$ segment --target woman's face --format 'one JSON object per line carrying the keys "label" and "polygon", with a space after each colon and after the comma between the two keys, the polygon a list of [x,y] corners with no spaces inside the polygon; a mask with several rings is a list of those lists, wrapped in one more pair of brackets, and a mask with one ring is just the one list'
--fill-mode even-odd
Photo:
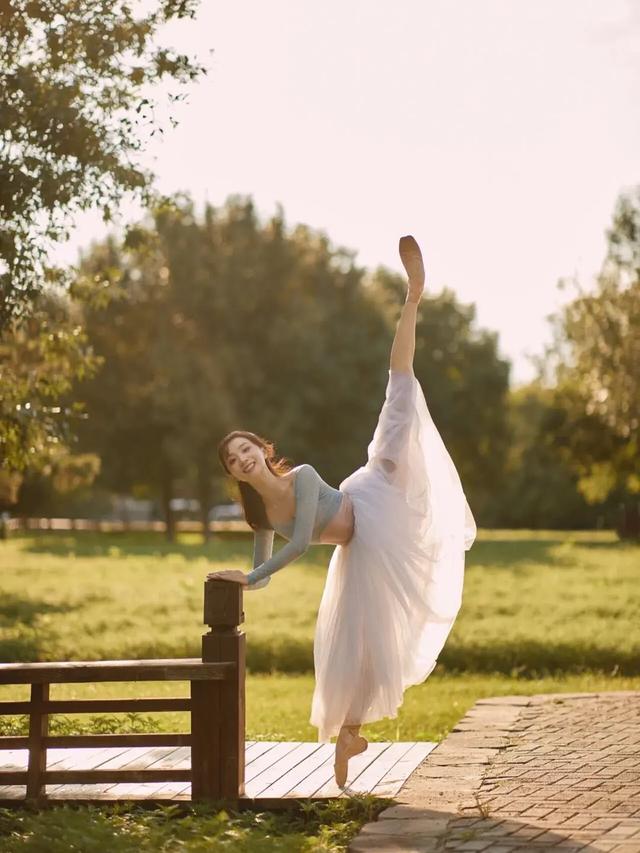
{"label": "woman's face", "polygon": [[229,473],[238,480],[247,482],[252,480],[266,467],[265,454],[261,447],[244,437],[236,437],[227,444],[226,453],[226,463]]}

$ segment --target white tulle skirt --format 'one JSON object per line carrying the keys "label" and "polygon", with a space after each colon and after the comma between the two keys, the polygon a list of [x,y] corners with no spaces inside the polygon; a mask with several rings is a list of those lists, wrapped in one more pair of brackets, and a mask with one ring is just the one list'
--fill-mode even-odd
{"label": "white tulle skirt", "polygon": [[348,544],[334,549],[320,605],[314,639],[315,686],[310,722],[318,728],[318,741],[327,743],[345,723],[366,723],[397,716],[405,688],[422,682],[431,673],[459,610],[462,595],[465,551],[473,544],[476,528],[455,467],[430,416],[420,384],[412,373],[390,371],[385,400],[368,453],[368,462],[344,480],[339,487],[352,498],[355,518],[355,533]]}

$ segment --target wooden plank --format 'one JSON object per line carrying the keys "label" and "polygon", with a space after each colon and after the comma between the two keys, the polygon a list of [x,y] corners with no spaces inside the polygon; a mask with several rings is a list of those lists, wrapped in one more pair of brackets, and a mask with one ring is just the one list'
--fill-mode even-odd
{"label": "wooden plank", "polygon": [[[370,744],[365,752],[355,756],[349,761],[349,771],[347,779],[347,784],[355,778],[386,750],[391,745],[388,743],[374,742]],[[328,778],[326,777],[306,796],[323,797],[339,797],[342,793],[342,789],[338,787],[335,781],[333,767],[334,756],[332,755],[330,764],[328,768],[329,773]],[[303,784],[306,789],[307,779]]]}
{"label": "wooden plank", "polygon": [[252,744],[251,747],[245,750],[245,768],[251,762],[255,760],[269,750],[276,746],[278,742],[274,741],[257,741]]}
{"label": "wooden plank", "polygon": [[257,741],[245,741],[245,764],[246,764],[248,757],[253,749],[256,747]]}
{"label": "wooden plank", "polygon": [[269,798],[282,798],[287,796],[309,776],[325,764],[331,764],[327,774],[327,778],[332,772],[332,765],[335,747],[331,744],[320,744],[316,743],[317,749],[285,774],[260,793],[260,799]]}
{"label": "wooden plank", "polygon": [[[70,786],[61,786],[56,792],[51,795],[50,799],[59,802],[65,802],[69,801],[85,803],[92,802],[101,802],[106,803],[111,802],[136,801],[147,798],[149,792],[157,789],[158,783],[122,783],[110,786],[107,790],[104,784],[90,784]],[[173,783],[174,787],[184,783]]]}
{"label": "wooden plank", "polygon": [[267,788],[283,776],[311,754],[319,750],[320,744],[316,743],[299,743],[296,747],[278,760],[271,764],[251,780],[246,786],[246,796],[251,797],[257,797]]}
{"label": "wooden plank", "polygon": [[26,798],[38,800],[44,796],[45,790],[45,784],[44,775],[46,770],[47,750],[45,741],[48,731],[48,717],[44,709],[44,704],[49,700],[49,684],[45,683],[31,684],[31,693],[29,725],[29,757],[28,761]]}
{"label": "wooden plank", "polygon": [[[145,785],[145,791],[140,790],[137,796],[144,799],[161,798],[170,798],[177,795],[186,790],[191,791],[191,782],[186,784],[178,782],[169,782],[151,786]],[[187,769],[191,769],[191,750],[186,748],[179,748],[169,755],[161,758],[148,767],[153,767]],[[113,793],[120,795],[119,786],[114,786]]]}
{"label": "wooden plank", "polygon": [[[48,769],[81,769],[85,767],[89,769],[96,769],[109,760],[124,753],[126,749],[102,748],[93,748],[89,749],[52,749],[48,755]],[[66,792],[71,799],[72,791],[69,785],[46,785],[46,797],[56,796],[60,792]]]}
{"label": "wooden plank", "polygon": [[28,762],[28,749],[12,749],[0,754],[0,769],[4,771],[11,770],[26,770]]}
{"label": "wooden plank", "polygon": [[[80,769],[81,764],[90,769],[112,769],[119,770],[129,768],[144,769],[154,763],[159,759],[173,754],[178,748],[145,748],[136,747],[125,749],[106,748],[98,751],[96,755],[91,758],[92,750],[67,750],[71,759],[75,755],[75,767],[73,761],[65,765],[68,769]],[[99,798],[115,785],[111,782],[104,782],[100,785],[58,785],[48,790],[58,798],[63,797],[71,799],[77,796],[83,799],[87,799],[87,788],[91,788],[91,794]],[[78,758],[79,752],[85,752],[88,754]]]}
{"label": "wooden plank", "polygon": [[298,746],[297,742],[278,742],[270,749],[251,762],[245,769],[245,785],[256,777],[264,770]]}
{"label": "wooden plank", "polygon": [[118,782],[148,782],[187,781],[191,780],[191,770],[170,769],[166,770],[154,769],[136,769],[128,768],[120,770],[62,770],[48,771],[44,774],[47,784],[98,784]]}
{"label": "wooden plank", "polygon": [[26,715],[30,713],[30,701],[2,701],[0,704],[0,716],[17,715]]}
{"label": "wooden plank", "polygon": [[167,769],[172,768],[191,769],[191,750],[187,747],[180,747],[176,749],[158,757],[147,766],[150,768],[157,768]]}
{"label": "wooden plank", "polygon": [[200,683],[194,681],[190,682],[191,707],[191,721],[192,743],[191,747],[192,789],[194,800],[218,800],[222,795],[223,786],[221,760],[222,753],[220,724],[221,708],[221,697],[218,685],[211,683]]}
{"label": "wooden plank", "polygon": [[175,747],[180,746],[191,746],[192,736],[188,734],[178,733],[168,734],[131,734],[77,735],[53,736],[45,738],[46,747],[71,748],[96,747],[102,746],[125,747],[141,747],[148,748],[155,746]]}
{"label": "wooden plank", "polygon": [[394,796],[413,772],[436,746],[437,742],[414,742],[406,753],[380,780],[371,790],[372,794],[382,797],[387,796]]}
{"label": "wooden plank", "polygon": [[[343,797],[351,793],[368,791],[377,796],[393,796],[415,769],[437,744],[430,742],[384,744],[372,742],[366,752],[350,760],[348,788],[343,791],[336,786],[333,777],[334,744],[252,741],[245,744],[245,759],[248,780],[246,805],[253,803],[277,805],[284,799]],[[104,747],[87,749],[52,749],[48,755],[48,773],[57,770],[82,771],[82,782],[63,784],[46,784],[46,795],[50,799],[104,802],[129,799],[133,800],[184,801],[190,799],[191,785],[184,779],[180,781],[161,773],[188,772],[190,751],[187,747],[125,748]],[[12,768],[24,771],[27,755],[26,749],[7,751],[2,755],[2,772]],[[0,800],[10,802],[24,798],[25,787],[5,785],[0,788]],[[100,768],[113,771],[96,782],[87,783],[84,768],[95,771]],[[151,775],[143,771],[154,771],[153,781],[138,781]],[[132,776],[136,781],[125,781]]]}
{"label": "wooden plank", "polygon": [[184,659],[172,659],[113,661],[75,661],[51,663],[8,663],[0,664],[0,684],[13,684],[26,683],[31,684],[68,683],[119,681],[158,681],[175,680],[182,681],[203,680],[225,680],[234,676],[235,664],[228,662],[204,663],[198,658],[186,658]]}
{"label": "wooden plank", "polygon": [[[48,764],[48,768],[69,769],[95,769],[126,754],[130,751],[123,747],[102,747],[100,748],[54,749],[50,751],[51,760]],[[145,747],[142,751],[150,751]]]}
{"label": "wooden plank", "polygon": [[[124,800],[136,801],[162,799],[171,800],[176,799],[185,788],[184,783],[176,782],[171,782],[160,786],[156,783],[122,784],[117,784],[101,795],[102,799],[107,800],[115,800],[121,802]],[[163,790],[165,793],[158,794],[158,790]],[[190,790],[190,785],[185,786]],[[83,795],[87,797],[88,792]]]}
{"label": "wooden plank", "polygon": [[115,798],[110,794],[106,794],[107,787],[113,787],[104,784],[100,785],[57,785],[48,791],[47,797],[49,801],[63,802],[88,802],[97,801],[112,802]]}
{"label": "wooden plank", "polygon": [[[388,748],[367,765],[359,774],[353,760],[349,762],[349,779],[348,783],[350,791],[364,792],[370,792],[386,773],[390,771],[411,747],[411,743],[403,742],[397,742],[388,744]],[[341,796],[349,796],[349,792],[344,791]]]}
{"label": "wooden plank", "polygon": [[[191,799],[191,784],[182,785],[171,783],[164,783],[148,793],[145,799],[156,799],[161,800],[170,799],[180,801],[187,801]],[[280,742],[274,741],[245,741],[245,769],[251,763],[275,747]],[[110,793],[116,794],[120,790],[118,786],[114,786]]]}
{"label": "wooden plank", "polygon": [[[49,714],[68,713],[79,713],[108,712],[112,713],[129,712],[154,712],[177,711],[190,711],[190,698],[136,698],[132,699],[69,700],[49,701],[45,706]],[[0,702],[0,714],[7,713]],[[23,703],[12,703],[17,705]]]}
{"label": "wooden plank", "polygon": [[[204,587],[204,605],[203,622],[212,629],[202,637],[202,660],[208,662],[232,662],[234,666],[233,674],[220,685],[218,697],[219,711],[215,724],[216,730],[216,756],[218,787],[217,792],[200,790],[202,774],[196,773],[195,752],[194,757],[193,797],[198,799],[201,793],[209,799],[222,797],[232,800],[244,795],[245,781],[245,686],[246,636],[239,628],[244,620],[242,587],[232,582],[219,580],[206,580]],[[194,719],[192,715],[192,732]]]}
{"label": "wooden plank", "polygon": [[12,750],[24,748],[28,748],[29,740],[29,736],[2,736],[0,739],[0,750]]}
{"label": "wooden plank", "polygon": [[2,786],[0,789],[0,804],[8,801],[8,804],[14,800],[24,801],[25,795],[25,786]]}
{"label": "wooden plank", "polygon": [[177,748],[137,748],[133,747],[126,750],[119,755],[114,756],[111,760],[107,761],[101,765],[101,769],[124,769],[128,768],[143,769],[153,764],[160,759],[168,757],[174,753]]}
{"label": "wooden plank", "polygon": [[11,770],[9,771],[0,771],[0,784],[3,785],[13,786],[18,785],[27,785],[28,773],[24,770]]}
{"label": "wooden plank", "polygon": [[[190,748],[181,747],[173,750],[165,750],[162,754],[158,754],[159,750],[139,756],[130,763],[129,767],[133,766],[142,767],[146,769],[169,769],[174,768],[190,770]],[[112,796],[115,800],[125,796],[134,796],[138,799],[151,797],[156,789],[171,789],[182,790],[186,787],[190,787],[190,781],[186,786],[184,782],[170,781],[162,783],[139,783],[126,785],[122,783],[104,786],[101,791],[107,797]]]}
{"label": "wooden plank", "polygon": [[165,799],[180,800],[182,799],[191,800],[191,783],[184,785],[180,783],[166,783],[153,788],[145,795],[144,799],[157,799],[161,800]]}

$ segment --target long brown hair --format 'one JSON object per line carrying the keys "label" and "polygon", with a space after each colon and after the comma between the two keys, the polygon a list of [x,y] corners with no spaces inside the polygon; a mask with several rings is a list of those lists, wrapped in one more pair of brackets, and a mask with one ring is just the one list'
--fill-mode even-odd
{"label": "long brown hair", "polygon": [[[235,430],[226,435],[218,444],[218,456],[221,464],[225,471],[230,474],[226,462],[227,453],[226,452],[229,442],[236,438],[244,438],[262,449],[265,453],[266,464],[270,471],[277,476],[281,476],[293,468],[287,459],[277,457],[275,447],[273,443],[249,431]],[[264,503],[259,493],[248,483],[237,480],[246,521],[252,529],[274,529],[268,519]]]}

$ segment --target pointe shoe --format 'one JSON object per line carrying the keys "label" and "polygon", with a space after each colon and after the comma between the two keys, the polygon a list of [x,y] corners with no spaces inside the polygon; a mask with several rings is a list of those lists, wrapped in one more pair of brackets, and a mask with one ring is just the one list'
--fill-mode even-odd
{"label": "pointe shoe", "polygon": [[336,747],[334,769],[334,773],[336,784],[340,787],[344,787],[347,778],[348,770],[348,763],[350,758],[365,751],[368,747],[368,743],[367,739],[359,735],[355,735],[350,729],[344,728],[341,731],[336,742]]}
{"label": "pointe shoe", "polygon": [[425,279],[425,271],[421,252],[417,242],[414,237],[409,234],[400,238],[399,245],[399,249],[400,257],[409,279],[409,284],[407,296],[408,301],[418,301],[420,298],[424,289]]}

